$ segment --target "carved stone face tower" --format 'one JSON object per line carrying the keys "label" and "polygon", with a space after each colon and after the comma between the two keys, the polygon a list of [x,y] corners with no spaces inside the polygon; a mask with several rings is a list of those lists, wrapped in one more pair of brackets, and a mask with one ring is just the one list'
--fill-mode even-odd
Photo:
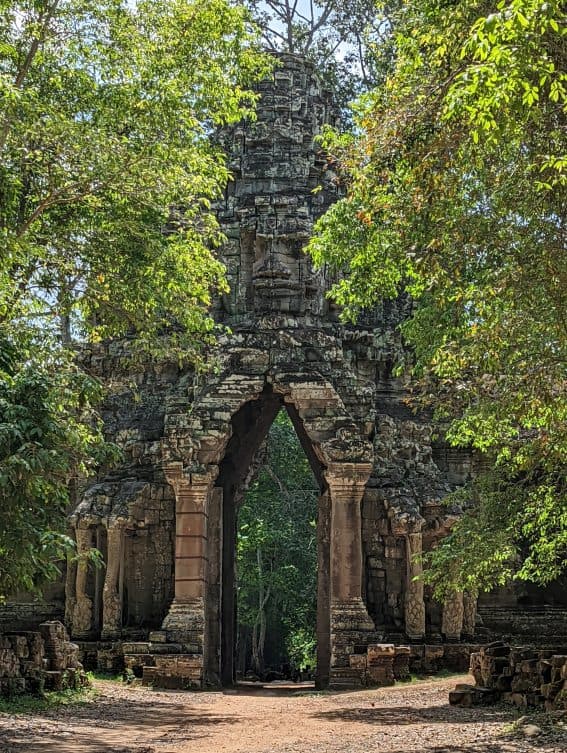
{"label": "carved stone face tower", "polygon": [[71,519],[80,552],[96,544],[108,559],[104,577],[89,575],[83,560],[67,574],[67,620],[76,639],[120,639],[126,665],[143,669],[145,681],[158,685],[195,686],[234,682],[236,508],[249,480],[249,467],[275,416],[283,406],[288,411],[320,487],[318,514],[317,672],[320,685],[347,686],[367,681],[365,646],[380,641],[423,641],[427,633],[457,641],[463,632],[471,632],[474,610],[464,608],[461,594],[443,609],[434,605],[420,581],[418,554],[443,534],[446,515],[439,501],[467,472],[462,457],[432,448],[430,424],[414,417],[405,406],[405,386],[392,370],[403,351],[395,326],[404,314],[402,303],[377,306],[370,323],[356,327],[341,326],[325,301],[326,274],[316,273],[302,250],[316,220],[338,196],[334,178],[315,140],[323,125],[336,119],[331,102],[311,64],[292,56],[282,56],[272,79],[262,84],[257,121],[240,125],[222,136],[234,176],[217,211],[228,241],[222,253],[228,272],[231,293],[216,303],[215,316],[230,327],[213,354],[215,368],[204,377],[177,366],[125,366],[123,344],[111,343],[91,355],[90,369],[123,385],[106,402],[105,417],[108,434],[124,447],[124,465],[87,487]]}
{"label": "carved stone face tower", "polygon": [[333,174],[328,170],[325,156],[314,141],[324,124],[333,124],[336,118],[330,93],[325,90],[313,67],[301,58],[287,55],[279,57],[273,79],[260,85],[261,99],[258,106],[256,122],[242,124],[224,135],[223,142],[229,156],[234,179],[227,188],[224,202],[219,207],[218,216],[228,240],[223,252],[232,293],[223,300],[221,317],[233,322],[248,320],[264,314],[286,314],[313,320],[325,311],[324,274],[314,271],[309,257],[301,252],[311,234],[313,223],[338,196]]}

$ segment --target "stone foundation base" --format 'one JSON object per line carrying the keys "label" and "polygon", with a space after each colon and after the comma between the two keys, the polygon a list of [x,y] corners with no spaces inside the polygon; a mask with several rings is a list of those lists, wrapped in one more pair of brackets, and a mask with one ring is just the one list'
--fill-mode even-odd
{"label": "stone foundation base", "polygon": [[[467,672],[471,654],[480,650],[479,644],[458,644],[450,643],[397,645],[393,643],[383,643],[377,632],[345,631],[335,634],[335,649],[340,649],[335,656],[335,664],[330,669],[329,687],[333,689],[347,689],[392,684],[396,681],[408,679],[410,672],[418,674],[432,674],[444,670]],[[200,688],[204,687],[203,654],[193,650],[195,643],[173,642],[168,641],[168,631],[152,631],[146,641],[84,642],[79,643],[81,661],[87,669],[117,673],[125,669],[129,670],[146,684],[166,688]]]}
{"label": "stone foundation base", "polygon": [[395,646],[391,644],[369,644],[364,653],[352,653],[349,657],[349,665],[348,669],[331,670],[331,680],[330,687],[336,689],[350,687],[383,686],[393,685],[396,680],[408,679],[409,673],[409,663],[411,651],[409,646]]}
{"label": "stone foundation base", "polygon": [[181,643],[190,646],[190,652],[198,654],[203,652],[204,635],[205,627],[204,604],[203,599],[193,599],[192,601],[182,602],[174,601],[171,606],[162,624],[162,630],[151,634],[157,639],[155,642]]}
{"label": "stone foundation base", "polygon": [[150,656],[154,666],[147,664],[143,667],[142,684],[161,688],[176,689],[201,689],[203,684],[203,659],[202,655],[186,654],[169,654],[159,655],[154,654]]}

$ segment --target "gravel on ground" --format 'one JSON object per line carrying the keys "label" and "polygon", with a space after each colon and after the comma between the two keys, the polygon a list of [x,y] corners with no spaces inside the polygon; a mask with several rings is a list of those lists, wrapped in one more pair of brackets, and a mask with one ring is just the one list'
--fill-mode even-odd
{"label": "gravel on ground", "polygon": [[63,707],[40,713],[0,714],[0,753],[567,753],[567,716],[532,714],[519,718],[522,713],[510,706],[464,708],[448,706],[448,693],[457,683],[467,679],[454,677],[354,692],[328,693],[242,688],[237,692],[188,692],[160,691],[108,681],[96,681],[97,696],[92,703]]}

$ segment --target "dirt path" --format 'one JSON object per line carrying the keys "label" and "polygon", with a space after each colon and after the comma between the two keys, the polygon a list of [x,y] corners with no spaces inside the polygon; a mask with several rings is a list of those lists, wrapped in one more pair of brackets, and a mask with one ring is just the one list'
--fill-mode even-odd
{"label": "dirt path", "polygon": [[60,709],[39,715],[0,715],[0,753],[415,753],[565,753],[567,749],[567,731],[544,732],[530,739],[522,733],[511,734],[506,731],[519,714],[511,708],[475,709],[451,708],[447,702],[447,694],[457,680],[453,678],[390,688],[335,694],[278,694],[241,691],[237,694],[160,692],[142,688],[132,688],[111,682],[96,682],[100,694],[94,703]]}

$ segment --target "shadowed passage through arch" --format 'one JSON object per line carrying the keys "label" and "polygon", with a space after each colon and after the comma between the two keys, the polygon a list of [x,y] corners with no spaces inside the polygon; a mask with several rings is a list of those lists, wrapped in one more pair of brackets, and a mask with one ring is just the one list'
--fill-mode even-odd
{"label": "shadowed passage through arch", "polygon": [[[260,678],[284,674],[300,664],[303,647],[303,664],[308,663],[306,644],[317,642],[319,649],[317,677],[320,684],[328,680],[329,648],[329,573],[328,500],[321,466],[293,406],[283,407],[282,396],[265,391],[257,400],[245,403],[232,419],[232,434],[221,463],[215,489],[218,500],[218,527],[213,519],[215,510],[211,510],[209,525],[219,529],[221,542],[220,613],[217,620],[210,621],[212,643],[220,642],[220,671],[223,684],[228,685],[251,669]],[[294,581],[299,574],[305,583],[304,591],[298,593]],[[208,656],[219,656],[214,650]]]}

